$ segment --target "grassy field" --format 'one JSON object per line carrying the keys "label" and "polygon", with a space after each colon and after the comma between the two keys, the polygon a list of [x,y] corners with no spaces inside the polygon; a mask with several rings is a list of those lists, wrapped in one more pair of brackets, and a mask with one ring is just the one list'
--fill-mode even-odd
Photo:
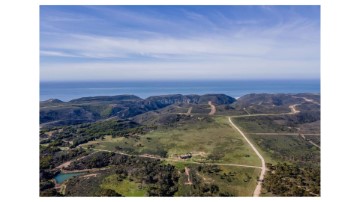
{"label": "grassy field", "polygon": [[239,126],[247,132],[250,133],[292,133],[297,131],[296,128],[286,125],[283,116],[279,115],[281,116],[264,116],[233,118],[235,124]]}
{"label": "grassy field", "polygon": [[104,189],[110,189],[115,191],[118,193],[123,195],[124,196],[146,196],[147,193],[145,188],[141,187],[141,184],[135,182],[128,179],[123,179],[125,180],[119,181],[117,179],[117,175],[110,175],[104,179],[100,187]]}
{"label": "grassy field", "polygon": [[[249,117],[243,117],[239,118],[233,118],[235,124],[241,128],[255,145],[259,150],[259,151],[264,157],[267,163],[287,162],[294,163],[300,163],[302,164],[307,163],[311,164],[313,163],[318,164],[320,161],[320,151],[315,147],[306,141],[298,135],[267,135],[251,134],[254,133],[294,133],[292,129],[287,128],[287,126],[282,125],[279,120],[275,121],[264,117],[254,117],[250,120]],[[305,136],[317,140],[321,136]],[[255,120],[251,121],[253,119]]]}
{"label": "grassy field", "polygon": [[241,164],[260,166],[260,160],[238,132],[231,127],[225,117],[214,117],[212,122],[199,119],[195,123],[190,123],[175,127],[167,128],[161,128],[150,132],[137,138],[115,138],[107,137],[103,140],[92,141],[81,146],[87,146],[92,145],[98,149],[104,149],[112,151],[118,151],[131,154],[147,154],[169,158],[178,159],[178,155],[192,153],[193,157],[186,161],[209,162]]}
{"label": "grassy field", "polygon": [[270,154],[270,156],[274,161],[281,162],[286,162],[304,164],[315,164],[320,163],[320,150],[306,141],[302,138],[298,136],[277,135],[273,136],[265,135],[253,135],[251,137],[257,145],[259,145],[265,151]]}
{"label": "grassy field", "polygon": [[181,166],[179,167],[185,166],[190,169],[190,178],[193,183],[201,184],[201,186],[197,186],[186,184],[188,178],[183,169],[180,175],[178,191],[175,196],[188,196],[195,195],[201,190],[206,189],[203,187],[210,186],[216,184],[219,188],[218,194],[228,194],[234,196],[252,196],[254,190],[257,182],[257,178],[260,172],[260,169],[248,168],[243,168],[227,166],[218,166],[220,172],[209,172],[205,169],[199,170],[198,165],[188,164],[180,164],[175,167]]}

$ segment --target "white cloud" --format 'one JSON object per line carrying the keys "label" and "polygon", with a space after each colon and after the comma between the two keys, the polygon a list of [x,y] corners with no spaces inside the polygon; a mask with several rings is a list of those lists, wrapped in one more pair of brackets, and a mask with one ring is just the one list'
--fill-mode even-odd
{"label": "white cloud", "polygon": [[[291,25],[287,24],[274,27],[260,31],[240,30],[234,33],[225,36],[211,35],[186,38],[162,37],[151,37],[135,39],[133,38],[72,34],[64,35],[59,39],[42,43],[42,49],[49,50],[55,49],[73,52],[83,57],[104,58],[114,58],[118,57],[122,58],[131,57],[134,55],[160,58],[164,57],[168,58],[172,56],[175,60],[181,58],[184,60],[196,58],[203,59],[228,56],[228,58],[247,57],[268,57],[273,55],[277,57],[281,56],[286,59],[287,57],[306,58],[319,56],[319,39],[308,36],[315,32],[312,25],[304,26],[296,26],[301,22],[296,22]],[[288,47],[290,51],[286,50]]]}
{"label": "white cloud", "polygon": [[[276,25],[259,26],[260,20],[234,20],[226,17],[220,13],[214,13],[221,21],[225,23],[229,29],[210,32],[221,27],[209,17],[190,11],[183,11],[187,17],[196,20],[200,25],[204,25],[209,29],[199,32],[199,27],[193,32],[189,31],[181,32],[195,26],[188,21],[178,20],[179,24],[174,24],[170,20],[148,14],[140,15],[130,12],[101,7],[89,7],[107,16],[112,16],[114,21],[126,19],[139,24],[149,24],[170,30],[174,29],[172,33],[155,29],[135,29],[125,27],[119,32],[109,35],[102,34],[66,33],[50,33],[42,32],[41,47],[41,57],[76,57],[77,63],[62,62],[43,60],[41,67],[41,80],[53,80],[132,79],[194,79],[198,78],[207,79],[217,78],[221,79],[262,78],[320,78],[320,32],[318,23],[299,17],[293,20],[284,19],[280,15]],[[273,12],[272,7],[262,7],[268,12]],[[100,63],[90,63],[89,59],[93,61],[108,61]],[[183,34],[177,35],[177,31]]]}

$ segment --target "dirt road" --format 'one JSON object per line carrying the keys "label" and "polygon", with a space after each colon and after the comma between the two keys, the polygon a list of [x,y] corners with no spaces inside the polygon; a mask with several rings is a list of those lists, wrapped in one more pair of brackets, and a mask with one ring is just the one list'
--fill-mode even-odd
{"label": "dirt road", "polygon": [[185,173],[187,176],[187,182],[184,183],[187,185],[192,185],[192,182],[190,178],[190,174],[189,176],[190,172],[189,174],[190,169],[186,167],[185,168]]}
{"label": "dirt road", "polygon": [[321,104],[311,99],[305,98],[306,97],[302,97],[292,96],[295,98],[300,98],[307,102],[310,102],[314,104],[320,105]]}
{"label": "dirt road", "polygon": [[260,195],[261,191],[261,189],[264,178],[266,171],[266,167],[264,158],[261,155],[255,147],[248,139],[245,135],[232,121],[230,117],[228,117],[228,119],[230,123],[244,138],[254,151],[260,159],[261,161],[262,166],[261,167],[261,172],[259,178],[258,183],[254,191],[253,195],[254,197],[258,197]]}
{"label": "dirt road", "polygon": [[251,114],[245,109],[247,108],[243,108],[244,111],[249,115]]}
{"label": "dirt road", "polygon": [[186,161],[181,159],[163,158],[150,155],[146,154],[138,155],[134,155],[128,154],[121,152],[107,150],[101,149],[93,149],[97,151],[110,152],[127,156],[135,156],[139,157],[157,159],[172,162],[184,162],[190,164],[196,164],[203,165],[201,164],[210,165],[229,166],[240,167],[253,168],[262,169],[262,167],[250,165],[236,164],[218,163],[206,163],[191,161]]}
{"label": "dirt road", "polygon": [[215,105],[213,105],[211,101],[208,101],[208,106],[209,104],[211,108],[211,112],[210,110],[209,115],[214,115],[216,113],[216,109]]}
{"label": "dirt road", "polygon": [[316,147],[320,149],[320,146],[315,143],[312,141],[307,139],[304,134],[300,134],[300,135],[303,139]]}
{"label": "dirt road", "polygon": [[87,155],[83,156],[79,158],[73,159],[69,161],[65,162],[62,164],[56,167],[55,169],[61,169],[61,170],[69,166],[73,161],[80,160],[93,154],[97,152],[92,152],[94,153],[91,153]]}
{"label": "dirt road", "polygon": [[186,115],[190,115],[192,110],[192,107],[190,107],[187,112]]}
{"label": "dirt road", "polygon": [[293,104],[295,105],[290,105],[289,107],[291,110],[292,111],[288,114],[296,114],[301,112],[295,108],[295,107],[299,105],[300,104]]}

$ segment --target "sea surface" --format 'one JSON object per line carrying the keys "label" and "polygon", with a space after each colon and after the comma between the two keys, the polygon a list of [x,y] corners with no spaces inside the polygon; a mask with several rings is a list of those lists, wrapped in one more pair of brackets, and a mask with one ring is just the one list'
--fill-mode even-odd
{"label": "sea surface", "polygon": [[64,101],[82,97],[130,94],[145,98],[156,95],[177,94],[199,94],[199,95],[215,93],[222,93],[236,98],[249,93],[320,93],[320,80],[241,80],[239,81],[152,81],[110,82],[40,82],[40,101],[42,101],[55,98]]}

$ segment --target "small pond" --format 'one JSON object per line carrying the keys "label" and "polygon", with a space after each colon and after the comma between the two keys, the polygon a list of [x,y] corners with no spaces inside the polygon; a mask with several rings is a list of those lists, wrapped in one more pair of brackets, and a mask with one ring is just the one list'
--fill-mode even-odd
{"label": "small pond", "polygon": [[85,172],[81,172],[77,173],[60,173],[56,175],[54,179],[55,179],[56,183],[60,184],[66,180],[74,176],[76,176],[86,174]]}

